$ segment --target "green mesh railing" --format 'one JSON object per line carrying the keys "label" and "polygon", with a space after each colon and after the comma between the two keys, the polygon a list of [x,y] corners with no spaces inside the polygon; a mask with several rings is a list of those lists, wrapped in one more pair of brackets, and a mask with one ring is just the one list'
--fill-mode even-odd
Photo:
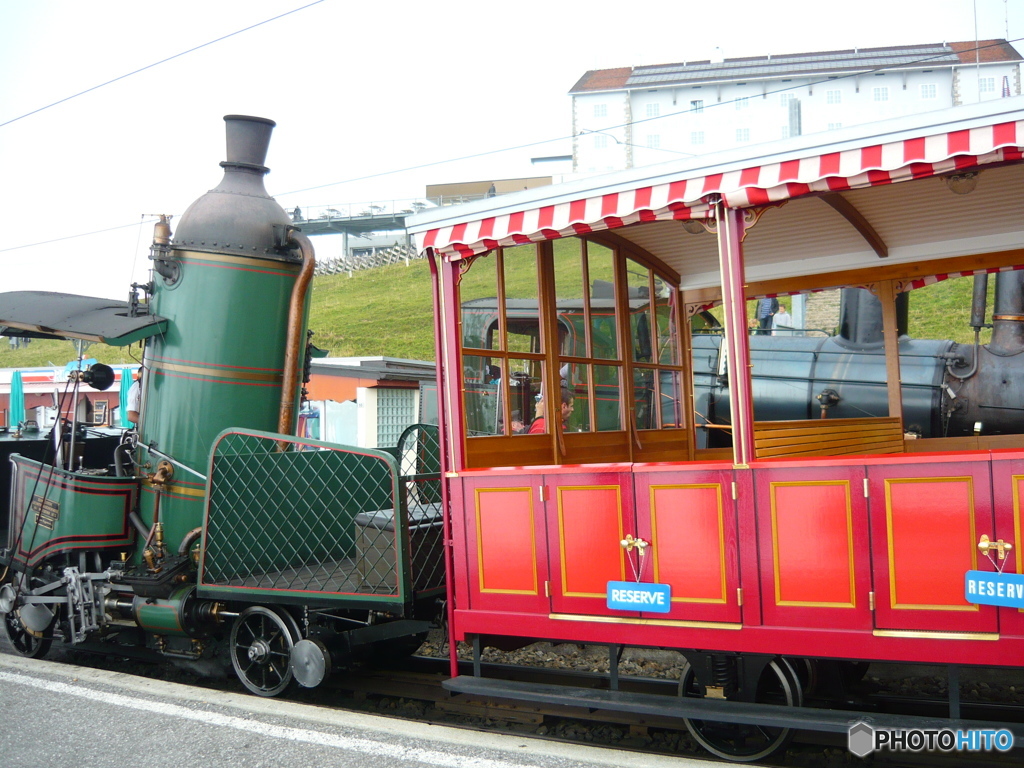
{"label": "green mesh railing", "polygon": [[443,548],[439,430],[436,425],[415,424],[405,430],[399,440],[397,451],[408,513],[409,545],[414,589],[418,592],[444,588],[445,578]]}
{"label": "green mesh railing", "polygon": [[[222,433],[214,447],[200,577],[200,594],[277,595],[283,597],[323,598],[401,602],[407,598],[406,574],[417,590],[443,587],[443,572],[439,472],[418,471],[437,467],[437,432],[433,426],[426,431],[410,428],[395,451],[399,459],[387,452],[341,446],[311,440],[259,432],[238,430]],[[410,470],[409,478],[398,469],[405,464]]]}

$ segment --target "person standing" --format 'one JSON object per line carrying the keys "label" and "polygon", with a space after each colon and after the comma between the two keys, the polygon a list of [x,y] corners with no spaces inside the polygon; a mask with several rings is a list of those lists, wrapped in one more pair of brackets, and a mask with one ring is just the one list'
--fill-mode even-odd
{"label": "person standing", "polygon": [[779,303],[777,298],[763,298],[758,301],[756,316],[758,321],[758,332],[763,335],[770,335],[774,316],[779,311]]}
{"label": "person standing", "polygon": [[140,367],[138,376],[133,383],[128,392],[127,417],[127,421],[131,423],[134,428],[138,426],[141,407],[141,394],[143,370]]}
{"label": "person standing", "polygon": [[[773,335],[792,335],[793,321],[792,316],[788,313],[785,305],[779,303],[779,308],[774,316],[772,325]],[[778,333],[781,329],[782,333]]]}

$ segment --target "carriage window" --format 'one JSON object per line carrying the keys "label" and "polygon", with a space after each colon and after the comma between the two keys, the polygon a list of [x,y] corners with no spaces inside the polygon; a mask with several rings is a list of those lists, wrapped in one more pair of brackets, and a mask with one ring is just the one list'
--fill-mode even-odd
{"label": "carriage window", "polygon": [[618,363],[618,338],[613,251],[605,246],[577,239],[565,239],[553,244],[556,304],[559,338],[559,377],[562,386],[568,388],[574,399],[573,411],[564,427],[569,432],[615,431],[623,429],[620,404],[622,397],[621,366],[612,364],[595,364],[599,361]]}
{"label": "carriage window", "polygon": [[462,343],[464,348],[487,349],[498,349],[500,340],[498,329],[497,296],[497,273],[498,259],[492,255],[477,258],[461,276],[459,287],[462,304]]}
{"label": "carriage window", "polygon": [[459,284],[460,299],[462,310],[463,390],[467,435],[472,436],[524,434],[535,414],[535,399],[540,390],[543,347],[539,314],[536,246],[526,245],[496,251],[480,257],[463,269]]}
{"label": "carriage window", "polygon": [[631,259],[626,260],[630,314],[630,341],[634,363],[633,376],[633,404],[636,427],[641,430],[675,428],[682,426],[682,417],[680,389],[679,341],[677,331],[678,304],[675,291],[651,270]]}

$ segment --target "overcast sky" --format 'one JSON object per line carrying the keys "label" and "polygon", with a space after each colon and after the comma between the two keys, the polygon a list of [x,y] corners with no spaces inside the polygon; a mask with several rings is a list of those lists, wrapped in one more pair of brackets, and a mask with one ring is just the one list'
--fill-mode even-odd
{"label": "overcast sky", "polygon": [[[304,8],[311,0],[201,0],[152,1],[0,0],[0,290],[48,290],[125,299],[130,282],[146,280],[152,224],[138,224],[147,214],[181,214],[192,201],[219,182],[224,151],[223,115],[237,113],[268,117],[278,122],[269,152],[267,187],[287,208],[423,196],[425,184],[549,174],[550,167],[530,165],[530,157],[568,153],[571,128],[569,90],[586,70],[709,58],[716,46],[732,57],[975,39],[975,4],[979,39],[1024,37],[1024,2],[999,0],[804,0],[648,3],[552,0],[507,3],[446,0],[432,2],[324,0]],[[34,110],[294,9],[293,13],[33,114]],[[458,158],[528,144],[535,146],[469,160]],[[379,174],[428,163],[441,164],[405,173]],[[336,248],[318,237],[317,250],[330,254]],[[125,228],[90,236],[73,236],[114,227]]]}

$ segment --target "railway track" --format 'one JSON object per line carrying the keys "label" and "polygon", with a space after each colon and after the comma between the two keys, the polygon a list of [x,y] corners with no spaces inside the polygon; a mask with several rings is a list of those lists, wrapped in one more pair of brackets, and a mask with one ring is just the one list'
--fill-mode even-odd
{"label": "railway track", "polygon": [[[635,715],[577,707],[537,705],[477,698],[444,690],[441,682],[448,677],[448,659],[413,655],[386,668],[366,666],[332,678],[328,684],[312,690],[297,688],[288,694],[288,699],[321,707],[369,712],[381,715],[489,731],[511,732],[531,737],[604,746],[636,753],[672,754],[692,758],[710,758],[691,738],[678,719]],[[228,667],[209,664],[153,662],[139,658],[131,660],[55,648],[53,662],[101,668],[201,687],[245,693]],[[759,765],[829,768],[849,765],[853,759],[842,736],[815,732],[798,732],[787,752],[774,760],[755,763]],[[607,676],[598,671],[554,670],[512,663],[483,662],[481,672],[487,676],[599,689],[607,686]],[[898,695],[885,690],[865,694],[855,703],[872,711],[943,716],[942,703],[922,696]],[[965,761],[962,753],[916,755],[876,754],[862,764],[901,768],[960,766]],[[964,702],[964,718],[995,721],[1024,720],[1024,705],[991,702]],[[678,693],[678,680],[623,675],[619,682],[622,690],[672,696]],[[972,768],[992,768],[1019,764],[1019,755],[974,754],[970,758]],[[472,674],[470,662],[463,662],[465,674]]]}

